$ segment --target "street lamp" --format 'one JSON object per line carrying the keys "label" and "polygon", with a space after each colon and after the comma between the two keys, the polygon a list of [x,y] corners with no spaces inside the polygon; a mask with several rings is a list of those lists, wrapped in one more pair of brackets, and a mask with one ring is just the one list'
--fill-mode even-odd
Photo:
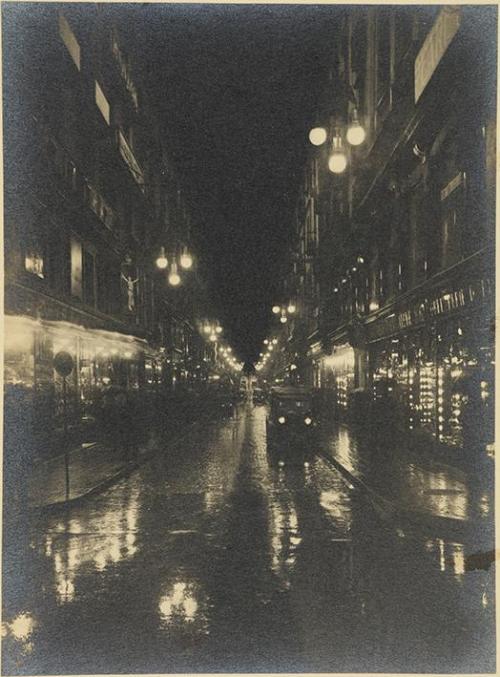
{"label": "street lamp", "polygon": [[325,128],[321,127],[315,127],[310,130],[309,135],[309,139],[311,143],[316,146],[320,146],[324,144],[327,139],[327,132]]}
{"label": "street lamp", "polygon": [[276,305],[275,304],[272,308],[272,312],[275,314],[279,314],[281,309],[280,306]]}
{"label": "street lamp", "polygon": [[357,108],[354,108],[350,124],[347,131],[346,138],[349,143],[354,146],[361,145],[365,141],[366,135],[365,129],[362,126],[359,121]]}
{"label": "street lamp", "polygon": [[[347,166],[347,154],[343,144],[343,136],[348,144],[355,147],[360,145],[366,140],[366,132],[360,121],[358,111],[358,99],[356,94],[353,90],[353,98],[356,103],[351,114],[347,129],[343,129],[341,125],[333,123],[334,125],[331,151],[328,160],[328,166],[331,172],[336,174],[340,174],[344,172]],[[311,144],[318,146],[322,145],[328,140],[328,133],[326,127],[315,127],[310,130],[309,137]]]}
{"label": "street lamp", "polygon": [[181,255],[180,260],[180,264],[183,269],[188,270],[192,268],[193,263],[193,259],[187,248],[188,247],[185,247],[182,254]]}
{"label": "street lamp", "polygon": [[177,264],[175,261],[173,261],[168,278],[169,284],[174,287],[179,285],[181,281],[181,279],[178,273]]}
{"label": "street lamp", "polygon": [[168,259],[166,256],[165,252],[165,248],[162,246],[160,249],[160,253],[156,260],[156,264],[159,269],[163,270],[167,268],[168,264]]}
{"label": "street lamp", "polygon": [[329,158],[328,163],[329,170],[333,173],[339,174],[344,172],[347,166],[347,157],[344,150],[341,137],[339,131],[337,131],[332,141],[332,151]]}

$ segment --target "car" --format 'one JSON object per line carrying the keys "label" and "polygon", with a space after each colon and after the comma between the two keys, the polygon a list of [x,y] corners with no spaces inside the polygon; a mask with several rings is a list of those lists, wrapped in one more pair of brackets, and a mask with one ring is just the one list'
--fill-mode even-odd
{"label": "car", "polygon": [[263,389],[259,387],[254,387],[252,391],[252,396],[254,404],[262,404],[266,402],[266,395]]}
{"label": "car", "polygon": [[310,389],[303,386],[280,386],[271,389],[269,413],[266,422],[267,448],[280,465],[297,462],[307,464],[316,451],[318,438],[318,417],[315,411],[313,393]]}

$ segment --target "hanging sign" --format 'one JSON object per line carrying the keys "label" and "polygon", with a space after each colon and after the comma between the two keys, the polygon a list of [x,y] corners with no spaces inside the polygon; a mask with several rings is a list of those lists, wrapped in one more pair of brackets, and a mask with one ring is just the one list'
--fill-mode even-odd
{"label": "hanging sign", "polygon": [[58,374],[63,377],[67,377],[73,370],[74,362],[73,358],[69,352],[63,351],[59,351],[54,357],[54,367]]}
{"label": "hanging sign", "polygon": [[461,18],[461,11],[460,7],[447,6],[441,10],[430,32],[426,38],[415,60],[415,102],[417,102],[424,90],[458,30],[460,26]]}

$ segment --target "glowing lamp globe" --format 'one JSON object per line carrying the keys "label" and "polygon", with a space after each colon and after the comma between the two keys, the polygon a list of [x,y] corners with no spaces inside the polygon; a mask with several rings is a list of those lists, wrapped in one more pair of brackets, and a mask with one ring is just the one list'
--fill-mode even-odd
{"label": "glowing lamp globe", "polygon": [[346,137],[349,144],[356,146],[360,145],[364,142],[366,137],[366,133],[364,129],[361,125],[358,120],[353,120],[349,127],[347,131]]}
{"label": "glowing lamp globe", "polygon": [[287,321],[287,320],[286,316],[281,316],[280,318],[280,322],[282,323],[286,323]]}
{"label": "glowing lamp globe", "polygon": [[180,264],[183,269],[187,270],[191,269],[191,268],[193,264],[193,259],[191,255],[187,252],[186,252],[181,255],[180,260]]}
{"label": "glowing lamp globe", "polygon": [[309,135],[309,140],[311,144],[316,146],[320,146],[326,142],[327,138],[327,132],[324,128],[320,127],[315,127],[310,130]]}
{"label": "glowing lamp globe", "polygon": [[168,260],[165,254],[165,252],[164,247],[161,247],[159,256],[157,257],[156,262],[156,266],[160,269],[165,269],[168,265]]}
{"label": "glowing lamp globe", "polygon": [[175,287],[179,285],[181,281],[181,279],[178,273],[172,271],[169,276],[168,279],[170,285]]}
{"label": "glowing lamp globe", "polygon": [[329,170],[333,173],[338,174],[343,173],[347,166],[347,159],[345,154],[341,151],[334,151],[330,156],[328,163]]}
{"label": "glowing lamp globe", "polygon": [[276,305],[272,307],[272,311],[274,314],[278,314],[280,311],[280,307]]}
{"label": "glowing lamp globe", "polygon": [[296,306],[294,304],[290,304],[287,309],[288,313],[291,314],[295,313],[296,309]]}

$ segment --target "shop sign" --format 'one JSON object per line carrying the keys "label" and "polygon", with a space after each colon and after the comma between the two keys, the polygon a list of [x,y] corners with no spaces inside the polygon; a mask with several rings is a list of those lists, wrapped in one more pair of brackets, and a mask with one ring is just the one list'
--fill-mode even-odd
{"label": "shop sign", "polygon": [[70,353],[66,351],[59,351],[54,357],[54,367],[57,373],[64,378],[68,376],[72,372],[74,364],[74,360]]}
{"label": "shop sign", "polygon": [[471,308],[491,298],[492,292],[491,280],[486,279],[479,279],[470,283],[466,286],[455,289],[441,289],[435,291],[427,297],[416,300],[406,309],[373,322],[366,325],[370,342],[390,335],[400,330],[426,323],[431,319],[445,315],[464,308]]}
{"label": "shop sign", "polygon": [[418,102],[419,99],[458,30],[460,26],[461,18],[461,9],[458,7],[449,6],[443,8],[440,12],[430,32],[425,40],[415,61],[415,102]]}

